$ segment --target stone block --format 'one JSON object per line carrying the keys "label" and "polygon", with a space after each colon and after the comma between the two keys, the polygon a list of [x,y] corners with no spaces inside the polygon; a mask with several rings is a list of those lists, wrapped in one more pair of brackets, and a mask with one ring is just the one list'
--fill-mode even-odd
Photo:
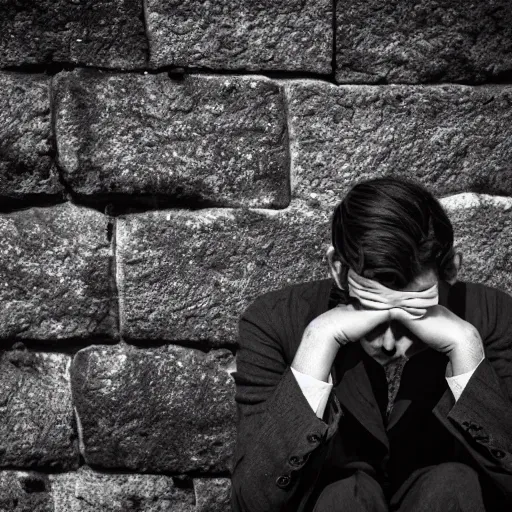
{"label": "stone block", "polygon": [[435,82],[495,82],[512,70],[512,5],[509,0],[478,0],[471,2],[460,0],[400,0],[391,2],[387,0],[349,0],[337,2],[336,15],[336,80],[346,83],[422,83]]}
{"label": "stone block", "polygon": [[170,345],[151,349],[118,346],[92,346],[78,352],[73,361],[71,373],[74,402],[81,425],[85,463],[95,467],[125,469],[140,472],[163,472],[182,473],[192,471],[212,472],[225,471],[230,467],[230,458],[234,448],[236,412],[234,398],[235,387],[231,374],[235,360],[228,350],[212,351],[207,354],[194,349]]}
{"label": "stone block", "polygon": [[123,337],[132,341],[157,340],[185,340],[203,342],[216,346],[236,343],[238,318],[245,308],[257,295],[287,284],[329,276],[324,254],[330,238],[329,219],[324,211],[309,209],[299,201],[293,207],[281,211],[237,209],[167,210],[128,215],[118,218],[117,243],[118,284],[120,300],[121,329]]}
{"label": "stone block", "polygon": [[103,336],[117,338],[117,303],[114,291],[112,269],[112,248],[109,238],[107,217],[94,210],[76,206],[69,202],[57,206],[33,208],[0,215],[0,237],[2,241],[0,264],[0,339],[18,339],[52,341]]}
{"label": "stone block", "polygon": [[205,2],[201,0],[188,0],[177,2],[166,2],[162,0],[147,0],[147,16],[148,36],[150,43],[150,63],[153,67],[170,66],[198,67],[214,69],[303,71],[328,74],[332,71],[333,34],[333,3],[329,0],[270,0],[258,1],[248,0],[238,1],[234,0]]}
{"label": "stone block", "polygon": [[252,206],[283,208],[289,203],[289,174],[286,120],[283,89],[275,82],[261,77],[188,76],[181,80],[170,80],[166,74],[150,75],[117,75],[78,70],[71,73],[60,73],[56,79],[57,139],[59,158],[65,180],[78,195],[90,197],[122,197],[131,201],[149,201],[151,206],[178,201],[213,205]]}
{"label": "stone block", "polygon": [[230,510],[231,481],[227,478],[209,478],[207,479],[194,479],[194,484],[196,500],[196,512],[229,512]]}
{"label": "stone block", "polygon": [[471,193],[464,193],[444,198],[441,202],[448,213],[454,228],[456,249],[462,253],[462,265],[459,275],[460,280],[485,284],[502,290],[512,295],[512,198],[483,195]]}
{"label": "stone block", "polygon": [[160,475],[155,475],[100,473],[84,466],[76,472],[72,473],[51,474],[50,478],[54,503],[54,512],[97,512],[101,510],[111,512],[126,512],[130,511],[147,512],[161,512],[165,511],[180,512],[194,512],[194,493],[192,488],[181,488],[175,485],[172,477]]}
{"label": "stone block", "polygon": [[54,512],[49,479],[47,475],[30,471],[0,471],[0,511],[5,512]]}
{"label": "stone block", "polygon": [[59,470],[76,468],[79,464],[78,444],[73,411],[69,375],[70,357],[64,354],[50,353],[38,353],[22,350],[0,351],[0,415],[3,419],[0,423],[0,467],[10,466],[23,468]]}
{"label": "stone block", "polygon": [[60,193],[62,188],[59,182],[56,168],[53,157],[50,103],[50,77],[0,72],[0,198],[22,199],[39,195],[53,196]]}
{"label": "stone block", "polygon": [[464,192],[476,192],[500,195],[512,195],[512,86],[491,86],[473,87],[457,85],[427,86],[336,86],[312,80],[289,81],[285,89],[288,100],[292,171],[291,177],[292,197],[300,197],[314,204],[331,208],[343,198],[351,185],[358,181],[385,175],[404,177],[419,181],[438,196]]}
{"label": "stone block", "polygon": [[143,18],[143,5],[139,0],[89,0],[68,2],[61,0],[39,0],[35,2],[3,2],[0,20],[0,66],[21,66],[29,64],[44,64],[65,62],[88,66],[124,69],[143,68],[147,62],[148,48]]}

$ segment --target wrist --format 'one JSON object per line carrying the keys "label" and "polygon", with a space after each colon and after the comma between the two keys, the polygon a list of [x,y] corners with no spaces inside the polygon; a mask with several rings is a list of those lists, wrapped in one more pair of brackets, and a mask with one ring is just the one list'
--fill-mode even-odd
{"label": "wrist", "polygon": [[301,344],[314,350],[318,349],[320,347],[329,351],[336,351],[340,348],[340,344],[336,339],[336,335],[332,328],[332,326],[323,321],[319,321],[318,319],[313,319],[306,327],[302,335]]}
{"label": "wrist", "polygon": [[303,334],[302,339],[291,365],[294,369],[320,380],[327,382],[332,365],[339,349],[339,345],[336,341],[335,338],[316,326],[310,324],[305,330]]}
{"label": "wrist", "polygon": [[466,373],[475,369],[484,357],[484,350],[482,341],[478,333],[471,333],[461,341],[455,344],[452,349],[448,354],[449,362],[447,369],[446,376],[451,377]]}

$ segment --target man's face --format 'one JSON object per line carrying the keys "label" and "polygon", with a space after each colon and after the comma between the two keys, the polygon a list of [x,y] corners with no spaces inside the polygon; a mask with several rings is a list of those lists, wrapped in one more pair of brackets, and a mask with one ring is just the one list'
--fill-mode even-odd
{"label": "man's face", "polygon": [[[380,325],[371,331],[359,341],[364,351],[384,367],[391,362],[405,356],[409,357],[428,348],[423,342],[397,321],[393,321]],[[428,270],[421,274],[404,288],[400,291],[421,291],[429,288],[438,283],[438,279],[436,273],[432,270]]]}

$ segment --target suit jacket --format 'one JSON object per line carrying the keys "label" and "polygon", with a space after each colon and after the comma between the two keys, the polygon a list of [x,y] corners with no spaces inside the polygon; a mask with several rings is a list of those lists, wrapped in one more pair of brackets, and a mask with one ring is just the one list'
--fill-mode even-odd
{"label": "suit jacket", "polygon": [[340,348],[332,368],[333,386],[323,419],[316,417],[289,368],[308,322],[333,306],[331,279],[324,279],[291,286],[262,295],[247,308],[240,318],[237,370],[234,374],[238,417],[237,439],[232,468],[232,512],[310,512],[322,489],[330,482],[346,476],[360,468],[377,478],[389,497],[414,469],[450,461],[462,462],[475,468],[481,476],[486,504],[492,511],[512,508],[512,297],[498,290],[475,283],[439,284],[439,302],[474,325],[482,336],[486,357],[476,370],[456,403],[445,379],[446,356],[429,348],[406,362],[392,414],[387,424],[383,417],[387,397],[384,370],[355,343]]}

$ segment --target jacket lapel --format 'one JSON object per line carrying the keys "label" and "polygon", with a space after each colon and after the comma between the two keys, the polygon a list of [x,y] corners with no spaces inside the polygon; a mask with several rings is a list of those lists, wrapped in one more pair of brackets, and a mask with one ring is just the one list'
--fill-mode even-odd
{"label": "jacket lapel", "polygon": [[410,406],[412,402],[412,398],[405,398],[401,399],[396,400],[390,415],[389,422],[387,428],[388,431],[391,431],[403,416]]}
{"label": "jacket lapel", "polygon": [[365,428],[389,450],[389,443],[382,417],[367,374],[361,353],[362,349],[358,343],[353,343],[346,346],[339,352],[335,362],[334,391],[340,402],[361,424]]}

